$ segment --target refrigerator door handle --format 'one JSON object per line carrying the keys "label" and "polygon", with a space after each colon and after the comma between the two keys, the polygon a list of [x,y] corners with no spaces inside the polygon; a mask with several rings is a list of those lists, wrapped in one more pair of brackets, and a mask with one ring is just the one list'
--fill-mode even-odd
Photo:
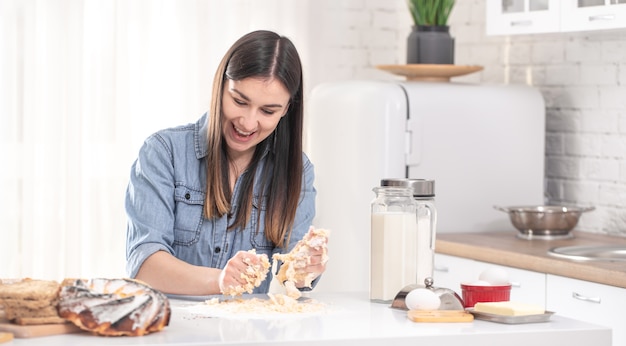
{"label": "refrigerator door handle", "polygon": [[422,136],[423,127],[420,120],[412,118],[407,118],[407,126],[405,139],[406,143],[406,148],[405,153],[407,166],[418,166],[422,162],[423,134]]}

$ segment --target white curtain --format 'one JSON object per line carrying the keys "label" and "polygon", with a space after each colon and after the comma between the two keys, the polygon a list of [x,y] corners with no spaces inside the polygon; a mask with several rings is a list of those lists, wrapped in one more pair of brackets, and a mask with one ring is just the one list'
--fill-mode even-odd
{"label": "white curtain", "polygon": [[0,180],[2,187],[0,214],[0,278],[34,277],[59,280],[65,277],[124,277],[126,220],[123,205],[130,167],[143,140],[157,129],[195,121],[208,107],[213,73],[224,52],[241,35],[254,29],[275,30],[293,39],[306,59],[307,23],[304,17],[306,1],[274,0],[223,1],[125,0],[1,0],[0,5]]}

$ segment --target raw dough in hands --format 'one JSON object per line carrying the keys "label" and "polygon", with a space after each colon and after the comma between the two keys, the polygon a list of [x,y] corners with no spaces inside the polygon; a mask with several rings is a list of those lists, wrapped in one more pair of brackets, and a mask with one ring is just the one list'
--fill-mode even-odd
{"label": "raw dough in hands", "polygon": [[328,260],[327,249],[327,240],[329,231],[322,229],[315,229],[312,225],[307,233],[288,254],[274,254],[272,258],[275,266],[276,261],[279,260],[283,262],[276,276],[277,281],[285,287],[287,296],[296,299],[300,297],[301,293],[296,286],[296,282],[303,281],[306,287],[311,287],[312,281],[318,276],[314,273],[307,272],[302,270],[311,263],[310,249],[322,250],[322,255],[321,264],[325,264]]}
{"label": "raw dough in hands", "polygon": [[[277,281],[285,287],[287,296],[293,299],[299,298],[301,293],[296,286],[296,283],[302,281],[306,287],[310,287],[317,274],[303,271],[311,262],[310,249],[322,250],[322,255],[321,264],[325,264],[328,260],[327,249],[327,240],[329,231],[322,229],[316,229],[311,225],[307,234],[296,245],[292,251],[286,254],[274,254],[272,258],[273,260],[272,267],[276,268],[278,259],[283,262],[276,276]],[[222,295],[240,296],[245,292],[250,293],[266,279],[270,266],[268,258],[265,254],[257,255],[255,249],[247,251],[259,257],[259,264],[253,265],[248,257],[243,260],[248,266],[245,272],[241,273],[241,278],[245,280],[245,284],[236,286],[229,286],[222,289]]]}
{"label": "raw dough in hands", "polygon": [[255,249],[253,249],[248,251],[248,253],[256,255],[259,259],[258,264],[252,264],[252,261],[247,257],[242,261],[248,265],[245,271],[240,274],[241,278],[245,280],[245,284],[236,286],[230,286],[223,288],[222,293],[223,295],[236,296],[240,296],[245,292],[252,293],[255,287],[258,287],[266,278],[270,265],[268,256],[264,254],[257,255]]}

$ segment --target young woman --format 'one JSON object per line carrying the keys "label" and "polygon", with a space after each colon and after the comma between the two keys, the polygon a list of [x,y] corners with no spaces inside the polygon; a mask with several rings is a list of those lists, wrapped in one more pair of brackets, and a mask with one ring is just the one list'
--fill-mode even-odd
{"label": "young woman", "polygon": [[[254,31],[240,38],[225,54],[215,74],[210,112],[204,115],[194,124],[159,131],[146,139],[132,168],[125,204],[128,217],[127,238],[127,271],[130,277],[137,278],[166,293],[194,295],[218,294],[228,287],[245,283],[240,274],[248,268],[244,260],[257,264],[257,257],[247,251],[255,248],[257,254],[267,254],[271,262],[272,253],[288,253],[308,231],[315,213],[314,167],[302,151],[303,113],[303,87],[301,62],[297,51],[289,39],[268,31]],[[316,276],[314,286],[325,269],[320,250],[311,250],[311,263],[303,270]],[[264,293],[268,291],[271,275],[253,292]],[[300,281],[295,286],[306,289]]]}

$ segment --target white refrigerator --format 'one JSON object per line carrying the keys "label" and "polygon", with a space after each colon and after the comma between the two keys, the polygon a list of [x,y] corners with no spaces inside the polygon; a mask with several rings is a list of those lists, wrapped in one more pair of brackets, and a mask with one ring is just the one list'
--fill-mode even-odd
{"label": "white refrigerator", "polygon": [[370,228],[370,204],[375,196],[372,190],[384,178],[414,178],[435,180],[435,201],[437,209],[437,232],[511,231],[511,236],[517,236],[506,214],[494,209],[494,205],[508,206],[544,203],[545,109],[543,98],[538,90],[530,86],[415,82],[398,82],[351,80],[317,85],[311,92],[306,107],[305,150],[315,166],[317,192],[315,226],[331,230],[327,271],[315,291],[365,292],[369,290]]}

